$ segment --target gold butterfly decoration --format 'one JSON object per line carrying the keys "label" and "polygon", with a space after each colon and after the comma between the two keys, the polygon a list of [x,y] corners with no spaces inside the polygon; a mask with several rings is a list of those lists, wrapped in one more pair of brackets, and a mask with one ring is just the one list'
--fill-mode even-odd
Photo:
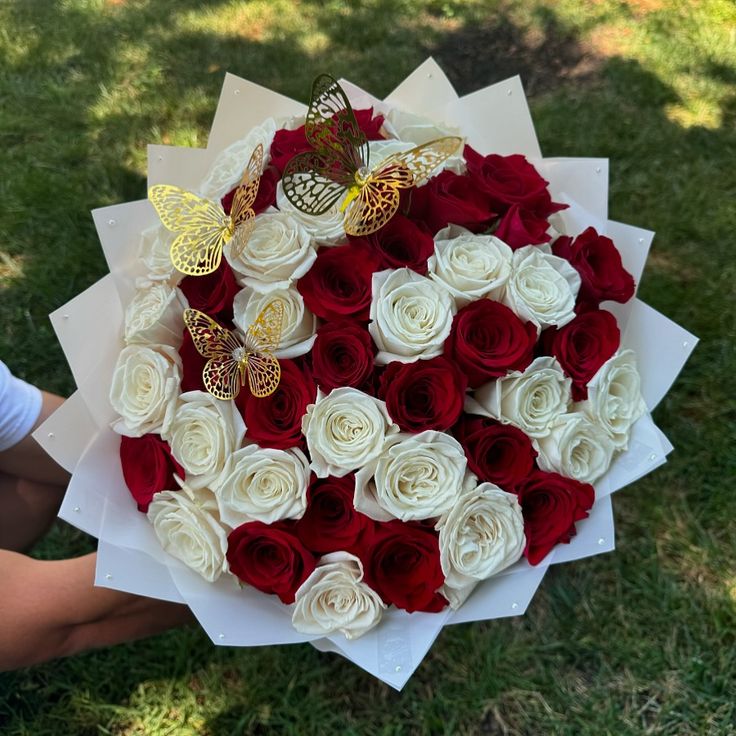
{"label": "gold butterfly decoration", "polygon": [[277,299],[268,303],[247,330],[243,339],[236,333],[224,328],[207,315],[195,309],[185,309],[184,320],[196,348],[201,355],[209,359],[203,370],[202,376],[206,390],[218,399],[227,400],[237,397],[247,377],[250,390],[253,395],[260,398],[272,394],[278,387],[281,375],[280,365],[274,354],[280,341],[284,311],[284,303]]}
{"label": "gold butterfly decoration", "polygon": [[171,260],[176,269],[187,275],[200,276],[211,273],[219,267],[224,246],[230,242],[231,256],[236,259],[241,255],[253,230],[255,213],[252,208],[257,195],[263,162],[263,147],[260,143],[253,152],[233,198],[230,214],[226,214],[219,202],[206,199],[173,185],[155,185],[150,188],[148,196],[165,227],[171,231],[178,234],[170,248]]}
{"label": "gold butterfly decoration", "polygon": [[442,137],[388,157],[372,169],[369,165],[369,147],[366,137],[359,127],[347,96],[335,79],[323,73],[314,82],[305,124],[306,138],[314,150],[298,154],[287,163],[282,179],[283,190],[289,201],[300,211],[313,215],[323,214],[342,198],[341,210],[344,214],[344,229],[347,234],[361,236],[373,233],[387,223],[398,209],[401,189],[409,188],[426,178],[441,164],[457,151],[462,142],[461,138],[452,136]]}

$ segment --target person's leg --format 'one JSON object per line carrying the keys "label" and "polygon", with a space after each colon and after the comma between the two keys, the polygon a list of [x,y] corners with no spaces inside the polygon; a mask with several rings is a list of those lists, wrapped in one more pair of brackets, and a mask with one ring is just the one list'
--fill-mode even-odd
{"label": "person's leg", "polygon": [[0,657],[0,671],[15,669],[74,654],[90,649],[108,646],[149,636],[194,620],[187,606],[142,597],[94,586],[95,554],[69,560],[51,561],[36,560],[12,552],[0,551]]}
{"label": "person's leg", "polygon": [[[49,456],[29,434],[11,448],[0,453],[0,548],[19,551],[27,549],[45,533],[57,515],[69,477],[68,473]],[[63,398],[43,391],[42,407],[33,429],[41,425],[63,402]]]}
{"label": "person's leg", "polygon": [[49,528],[55,519],[64,494],[64,487],[34,482],[0,473],[0,549],[19,551],[28,550]]}

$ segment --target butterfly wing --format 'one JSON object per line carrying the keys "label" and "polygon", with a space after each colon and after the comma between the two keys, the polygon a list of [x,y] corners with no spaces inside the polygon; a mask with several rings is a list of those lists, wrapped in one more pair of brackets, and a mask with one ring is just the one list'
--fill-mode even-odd
{"label": "butterfly wing", "polygon": [[252,216],[252,208],[257,196],[263,164],[264,153],[262,144],[258,144],[252,153],[241,180],[234,195],[230,214],[233,222],[236,226],[250,215]]}
{"label": "butterfly wing", "polygon": [[245,343],[248,354],[247,372],[250,391],[257,397],[265,397],[274,392],[279,385],[281,373],[280,364],[273,354],[279,346],[283,321],[284,309],[283,301],[275,300],[266,305],[246,333]]}
{"label": "butterfly wing", "polygon": [[446,136],[417,146],[407,151],[398,153],[388,157],[377,166],[375,170],[371,172],[371,177],[386,180],[394,180],[405,177],[405,169],[411,173],[412,181],[408,184],[400,184],[401,188],[420,184],[430,177],[437,167],[443,163],[451,156],[456,153],[462,142],[462,138],[451,136]]}
{"label": "butterfly wing", "polygon": [[235,192],[230,213],[234,227],[232,239],[230,241],[230,253],[235,260],[241,256],[253,231],[255,214],[253,207],[257,196],[263,164],[263,145],[259,143],[251,155],[240,183]]}
{"label": "butterfly wing", "polygon": [[272,354],[277,350],[280,341],[284,314],[284,304],[280,299],[275,299],[266,305],[248,329],[245,336],[245,347],[249,353]]}
{"label": "butterfly wing", "polygon": [[200,197],[181,188],[169,185],[155,185],[149,189],[149,198],[166,228],[179,234],[171,248],[171,259],[174,266],[180,271],[188,275],[202,275],[213,272],[219,265],[223,246],[230,236],[228,220],[218,203]]}
{"label": "butterfly wing", "polygon": [[237,335],[219,324],[207,315],[199,310],[188,308],[183,312],[183,318],[197,350],[205,358],[219,358],[230,355],[238,349],[245,347]]}
{"label": "butterfly wing", "polygon": [[373,233],[385,225],[395,213],[399,205],[400,199],[399,189],[401,188],[397,182],[411,181],[411,174],[404,168],[404,174],[401,178],[398,165],[394,178],[369,178],[356,197],[347,208],[344,221],[344,229],[347,234],[357,236],[363,236]]}
{"label": "butterfly wing", "polygon": [[213,227],[223,221],[224,214],[218,203],[198,196],[188,191],[172,185],[154,185],[149,190],[148,196],[155,208],[163,224],[170,230],[174,232],[180,232],[197,228]]}
{"label": "butterfly wing", "polygon": [[235,227],[232,239],[230,241],[230,254],[233,259],[238,259],[243,253],[251,235],[255,227],[255,216],[252,209],[250,211],[250,216],[238,223]]}
{"label": "butterfly wing", "polygon": [[362,166],[369,166],[369,151],[367,139],[358,124],[348,98],[336,80],[328,74],[320,74],[313,83],[310,102],[305,121],[305,134],[310,144],[325,162],[338,165],[352,174]]}
{"label": "butterfly wing", "polygon": [[330,168],[317,152],[304,152],[293,157],[286,166],[282,178],[283,192],[296,209],[314,216],[323,214],[336,204],[345,194],[348,186],[354,182],[352,173],[337,169],[332,176],[328,176],[323,172]]}
{"label": "butterfly wing", "polygon": [[205,233],[197,232],[183,232],[173,242],[170,249],[170,259],[175,268],[186,275],[201,276],[214,272],[220,265],[223,247],[228,240],[227,231],[223,230],[213,230]]}
{"label": "butterfly wing", "polygon": [[252,354],[248,356],[247,370],[248,380],[250,390],[255,397],[262,398],[268,396],[276,391],[280,382],[281,372],[280,364],[274,356],[269,355]]}
{"label": "butterfly wing", "polygon": [[212,358],[206,363],[202,374],[204,385],[208,392],[218,399],[223,400],[230,400],[236,398],[241,390],[243,377],[239,361],[232,358]]}

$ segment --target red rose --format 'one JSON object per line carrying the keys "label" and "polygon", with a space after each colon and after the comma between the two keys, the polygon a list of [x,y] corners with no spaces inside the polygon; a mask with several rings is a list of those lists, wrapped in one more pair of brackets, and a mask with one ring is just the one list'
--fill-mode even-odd
{"label": "red rose", "polygon": [[305,447],[305,441],[301,431],[301,420],[306,411],[307,405],[314,402],[316,397],[316,387],[310,371],[306,366],[287,359],[280,359],[281,377],[279,385],[275,392],[268,396],[260,398],[253,396],[246,385],[235,400],[246,425],[246,438],[263,447],[282,449],[293,447]]}
{"label": "red rose", "polygon": [[615,317],[610,312],[603,310],[594,310],[577,315],[571,322],[560,328],[549,328],[542,333],[542,343],[550,354],[556,358],[567,375],[572,378],[572,396],[575,401],[581,401],[587,398],[587,385],[600,368],[616,351],[620,344],[620,332]]}
{"label": "red rose", "polygon": [[371,286],[372,274],[380,268],[379,261],[376,255],[362,243],[351,243],[346,245],[321,249],[314,264],[307,274],[296,283],[308,309],[317,316],[329,321],[351,318],[364,321],[368,319],[371,300]]}
{"label": "red rose", "polygon": [[530,210],[514,205],[508,209],[493,234],[515,250],[528,245],[535,245],[545,243],[551,239],[547,231],[549,224],[547,218],[539,216]]}
{"label": "red rose", "polygon": [[522,508],[527,544],[524,553],[530,564],[536,565],[559,543],[568,543],[575,534],[575,522],[587,517],[595,499],[595,492],[592,485],[556,474],[537,470],[533,472],[515,488]]}
{"label": "red rose", "polygon": [[[276,131],[270,147],[270,162],[282,173],[288,162],[292,157],[299,153],[311,150],[311,147],[307,141],[305,133],[305,128],[303,125],[294,130],[280,129]],[[381,129],[384,119],[382,115],[373,116],[373,109],[366,109],[354,110],[356,121],[368,140],[378,140],[382,139]]]}
{"label": "red rose", "polygon": [[227,558],[231,572],[244,582],[263,592],[278,595],[281,601],[286,604],[294,603],[296,591],[316,567],[316,557],[302,544],[294,532],[294,522],[280,521],[269,525],[256,521],[243,524],[232,531],[228,537]]}
{"label": "red rose", "polygon": [[488,195],[492,204],[499,212],[504,213],[510,207],[516,205],[525,210],[536,213],[539,217],[544,218],[555,212],[565,208],[565,205],[552,202],[548,189],[548,183],[528,161],[523,155],[516,154],[505,156],[494,154],[483,156],[466,144],[464,151],[468,175],[478,187]]}
{"label": "red rose", "polygon": [[270,163],[282,174],[291,157],[312,149],[306,139],[304,124],[298,128],[294,130],[287,130],[283,128],[278,129],[273,138],[270,148]]}
{"label": "red rose", "polygon": [[458,311],[454,318],[450,335],[444,344],[444,354],[454,361],[465,374],[471,387],[475,388],[496,377],[505,375],[508,371],[517,370],[522,371],[531,363],[537,335],[535,326],[530,322],[524,322],[502,303],[488,299],[481,299],[470,303]]}
{"label": "red rose", "polygon": [[200,354],[195,346],[188,329],[185,327],[183,333],[183,340],[178,352],[182,362],[182,375],[180,387],[182,393],[197,390],[205,391],[206,389],[203,382],[202,373],[208,359],[204,357]]}
{"label": "red rose", "polygon": [[393,520],[388,522],[376,524],[370,537],[370,542],[366,542],[364,556],[365,582],[376,591],[387,604],[393,604],[409,612],[417,611],[438,612],[448,604],[445,599],[438,591],[445,581],[441,567],[437,532],[430,527],[415,523]]}
{"label": "red rose", "polygon": [[169,445],[159,435],[147,434],[140,437],[121,437],[120,458],[124,480],[140,511],[146,512],[154,494],[166,490],[178,490],[179,486],[174,479],[174,473],[184,480],[185,476],[184,470],[172,456]]}
{"label": "red rose", "polygon": [[[276,193],[277,185],[281,177],[281,173],[274,165],[270,165],[265,168],[260,177],[258,191],[255,201],[252,206],[255,214],[259,214],[276,204]],[[221,198],[221,204],[226,214],[230,214],[232,203],[237,185]]]}
{"label": "red rose", "polygon": [[217,270],[210,274],[202,276],[185,276],[178,286],[187,298],[190,307],[198,310],[218,321],[231,321],[233,316],[233,300],[240,288],[236,281],[232,270],[226,260],[223,258]]}
{"label": "red rose", "polygon": [[373,108],[362,109],[354,110],[354,114],[359,127],[365,135],[368,140],[382,140],[384,137],[382,133],[382,128],[384,121],[384,116],[380,114],[375,116],[373,114]]}
{"label": "red rose", "polygon": [[308,490],[308,503],[305,515],[296,523],[296,531],[303,544],[313,552],[319,555],[337,551],[356,552],[361,537],[365,531],[373,526],[373,520],[354,509],[354,475],[350,474],[340,478],[330,476],[322,479],[313,479]]}
{"label": "red rose", "polygon": [[420,360],[410,363],[391,362],[380,376],[379,397],[385,401],[389,415],[402,430],[409,432],[420,432],[426,430],[446,431],[455,423],[463,410],[467,381],[463,373],[447,358],[440,356],[427,360]]}
{"label": "red rose", "polygon": [[410,217],[426,226],[430,233],[434,234],[451,223],[464,227],[473,232],[479,232],[488,228],[495,219],[496,213],[487,195],[478,189],[474,182],[467,176],[462,176],[446,169],[423,186],[411,191]]}
{"label": "red rose", "polygon": [[564,236],[557,239],[553,245],[554,254],[567,260],[578,272],[581,278],[581,286],[578,300],[597,307],[602,301],[609,300],[625,303],[634,295],[635,285],[632,275],[624,269],[619,252],[610,238],[599,235],[593,227],[589,227],[574,239]]}
{"label": "red rose", "polygon": [[427,260],[434,252],[434,240],[430,234],[419,227],[415,222],[400,214],[395,214],[388,223],[374,233],[363,238],[352,238],[350,240],[363,242],[375,252],[379,259],[379,270],[407,267],[423,275],[427,274]]}
{"label": "red rose", "polygon": [[454,428],[453,433],[464,449],[469,469],[476,474],[481,482],[491,482],[510,492],[532,471],[537,454],[532,445],[531,441],[523,431],[511,425],[505,425],[492,419],[480,416],[464,415]]}
{"label": "red rose", "polygon": [[366,328],[357,323],[350,321],[326,322],[317,331],[317,336],[311,353],[313,374],[317,383],[325,393],[342,386],[361,388],[373,374],[375,347]]}

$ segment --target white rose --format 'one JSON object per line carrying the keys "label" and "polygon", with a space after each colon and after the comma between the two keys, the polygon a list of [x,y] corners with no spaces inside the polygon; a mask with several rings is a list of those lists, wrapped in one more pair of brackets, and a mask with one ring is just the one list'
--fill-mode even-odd
{"label": "white rose", "polygon": [[[392,108],[387,115],[384,124],[390,134],[403,141],[409,141],[414,147],[446,136],[461,136],[459,129],[448,125],[439,124],[432,120],[419,115]],[[466,169],[465,162],[462,155],[462,147],[460,146],[457,153],[450,157],[434,174],[442,170],[448,169],[462,175]]]}
{"label": "white rose", "polygon": [[618,451],[627,449],[630,430],[635,421],[645,413],[646,405],[641,394],[641,383],[635,360],[635,354],[631,349],[618,352],[602,366],[588,384],[588,399],[578,404],[576,408],[584,412],[608,434]]}
{"label": "white rose", "polygon": [[184,276],[173,267],[170,255],[171,245],[176,236],[161,224],[156,224],[142,232],[138,250],[138,256],[147,269],[147,276],[150,281],[165,281],[171,283],[176,283]]}
{"label": "white rose", "polygon": [[473,580],[465,586],[454,588],[444,584],[438,591],[448,602],[451,609],[456,610],[460,608],[474,590],[480,581]]}
{"label": "white rose", "polygon": [[316,252],[312,246],[310,236],[300,223],[288,214],[273,210],[256,216],[254,230],[250,235],[243,251],[237,258],[233,258],[228,248],[227,260],[239,276],[238,280],[241,285],[251,287],[257,291],[264,292],[287,288],[292,282],[306,274],[316,259]]}
{"label": "white rose", "polygon": [[445,433],[428,430],[414,435],[397,435],[390,439],[376,464],[365,466],[356,474],[355,497],[355,508],[372,518],[383,521],[395,518],[405,521],[418,520],[441,516],[453,507],[469,480],[474,484],[474,477],[467,474],[467,462],[461,445],[452,437]]}
{"label": "white rose", "polygon": [[[277,126],[273,118],[268,118],[261,125],[254,128],[243,138],[233,143],[222,151],[216,158],[200,186],[200,193],[203,197],[217,201],[239,184],[253,152],[260,143],[267,153],[269,149]],[[269,157],[266,152],[264,164]]]}
{"label": "white rose", "polygon": [[336,552],[322,557],[319,565],[296,591],[292,621],[294,628],[301,633],[326,635],[339,631],[348,639],[358,638],[378,624],[386,607],[378,594],[363,582],[363,568],[360,559],[346,552]]}
{"label": "white rose", "polygon": [[177,288],[158,282],[138,290],[136,294],[126,308],[124,334],[126,343],[152,343],[169,345],[178,349],[182,343],[184,326],[183,311],[189,306],[185,295]]}
{"label": "white rose", "polygon": [[415,147],[411,142],[394,139],[385,139],[383,140],[369,141],[369,168],[373,169],[390,156],[410,150]]}
{"label": "white rose", "polygon": [[227,547],[227,532],[220,522],[216,500],[208,489],[193,489],[185,485],[181,490],[175,491],[168,490],[155,494],[148,510],[147,515],[164,550],[196,572],[209,582],[215,582],[227,569],[226,557]]}
{"label": "white rose", "polygon": [[341,477],[379,457],[383,449],[387,437],[398,432],[399,428],[390,418],[385,403],[354,388],[337,388],[325,396],[320,390],[315,404],[310,404],[302,420],[302,431],[305,436],[312,461],[311,466],[318,477],[336,476]]}
{"label": "white rose", "polygon": [[113,408],[122,418],[113,425],[114,431],[127,436],[138,437],[147,433],[163,431],[168,426],[175,407],[180,385],[182,366],[180,357],[175,349],[166,345],[131,345],[121,351],[114,371],[110,393],[110,401]]}
{"label": "white rose", "polygon": [[523,320],[531,321],[541,329],[553,325],[560,327],[572,320],[575,315],[575,302],[580,286],[580,277],[576,270],[565,260],[545,251],[542,247],[530,245],[514,251],[512,261],[512,272],[503,297],[503,302],[508,306]]}
{"label": "white rose", "polygon": [[592,483],[606,472],[611,462],[614,450],[613,443],[604,430],[592,421],[582,412],[574,412],[560,416],[552,426],[548,435],[532,440],[538,452],[537,463],[542,470],[558,473],[582,482]]}
{"label": "white rose", "polygon": [[334,246],[346,242],[346,236],[344,226],[344,213],[341,209],[342,198],[335,203],[329,210],[318,216],[310,215],[299,210],[289,201],[284,193],[281,181],[278,182],[276,194],[277,207],[281,211],[288,214],[300,223],[311,237],[314,245]]}
{"label": "white rose", "polygon": [[524,522],[521,507],[515,494],[505,492],[493,483],[486,482],[479,485],[472,491],[461,496],[458,502],[438,524],[440,557],[446,588],[461,592],[459,597],[464,600],[475,582],[487,579],[516,562],[521,556],[525,545]]}
{"label": "white rose", "polygon": [[206,487],[216,491],[222,480],[222,475],[226,462],[232,453],[240,447],[245,433],[244,422],[233,401],[222,401],[204,391],[190,391],[180,395],[174,416],[162,436],[170,445],[173,456],[184,468],[188,485],[196,489]]}
{"label": "white rose", "polygon": [[382,365],[393,361],[412,362],[422,358],[432,358],[441,354],[444,342],[450,333],[453,317],[456,311],[454,301],[445,288],[407,268],[374,273],[372,279],[372,296],[369,331],[379,350],[375,363]]}
{"label": "white rose", "polygon": [[[566,413],[571,397],[571,379],[567,378],[556,360],[551,357],[539,357],[532,362],[524,372],[514,371],[479,388],[475,393],[475,403],[481,407],[484,413],[504,423],[509,423],[518,427],[531,437],[545,437],[549,432],[551,426],[562,414]],[[471,412],[476,407],[471,400],[470,405]]]}
{"label": "white rose", "polygon": [[488,235],[476,235],[462,227],[451,225],[435,234],[435,254],[428,259],[429,277],[446,288],[453,296],[458,309],[482,297],[500,300],[511,272],[512,252],[511,248],[498,238]]}
{"label": "white rose", "polygon": [[257,520],[268,524],[283,519],[301,518],[306,508],[307,490],[310,475],[309,462],[303,453],[297,448],[284,450],[260,447],[254,444],[239,449],[230,456],[223,471],[223,479],[216,493],[222,520],[233,528],[243,523]]}
{"label": "white rose", "polygon": [[279,289],[266,293],[257,292],[247,287],[236,294],[233,302],[234,322],[245,333],[268,303],[277,299],[281,301],[284,307],[281,337],[278,348],[275,352],[276,357],[290,359],[308,353],[316,340],[317,319],[305,306],[302,296],[295,288]]}

